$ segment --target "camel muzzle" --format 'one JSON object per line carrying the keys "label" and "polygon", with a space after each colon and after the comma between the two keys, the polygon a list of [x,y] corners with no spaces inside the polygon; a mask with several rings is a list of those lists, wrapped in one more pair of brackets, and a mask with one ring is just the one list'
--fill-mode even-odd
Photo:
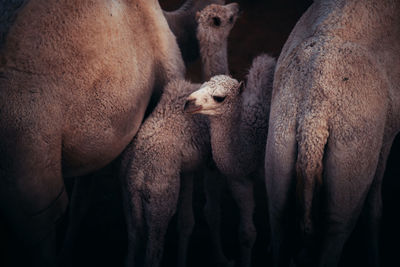
{"label": "camel muzzle", "polygon": [[202,106],[200,105],[196,105],[196,100],[194,99],[188,99],[185,104],[184,106],[184,110],[186,113],[190,113],[193,114],[201,110],[202,108]]}

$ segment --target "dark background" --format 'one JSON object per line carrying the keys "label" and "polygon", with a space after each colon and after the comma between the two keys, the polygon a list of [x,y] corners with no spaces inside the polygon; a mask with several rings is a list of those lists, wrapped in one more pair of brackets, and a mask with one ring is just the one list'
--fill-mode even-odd
{"label": "dark background", "polygon": [[[229,60],[231,75],[238,79],[243,79],[254,57],[263,52],[278,57],[281,49],[288,36],[298,19],[311,3],[310,0],[243,0],[238,2],[243,13],[230,34],[228,46]],[[98,173],[91,207],[83,220],[76,246],[72,256],[72,266],[123,266],[127,245],[125,220],[123,214],[120,184],[115,174],[117,170],[117,164],[112,164]],[[397,257],[400,247],[400,220],[398,215],[400,200],[400,137],[395,140],[387,165],[383,188],[383,214],[381,248],[383,266],[392,266],[398,263]],[[201,178],[195,180],[196,187],[194,201],[196,224],[192,237],[189,249],[189,266],[211,266],[212,261],[209,242],[209,233],[202,212],[204,201]],[[255,217],[258,235],[254,250],[253,257],[254,266],[266,266],[270,261],[268,246],[267,215],[264,184],[260,183],[256,188],[257,207]],[[234,259],[238,254],[238,245],[237,234],[238,216],[236,208],[228,192],[225,192],[223,200],[222,224],[224,248],[228,258]],[[363,237],[356,228],[345,248],[341,266],[365,266],[365,253],[362,249]],[[171,221],[168,231],[164,257],[163,266],[175,266],[177,253],[176,218]],[[0,266],[13,266],[13,257],[19,257],[10,253],[13,242],[5,228],[0,226]],[[200,82],[201,72],[200,59],[188,65],[187,78],[195,82]],[[167,10],[173,10],[180,6],[183,0],[160,0],[162,7]],[[69,220],[66,216],[60,231],[61,237]],[[70,192],[73,179],[65,181]]]}

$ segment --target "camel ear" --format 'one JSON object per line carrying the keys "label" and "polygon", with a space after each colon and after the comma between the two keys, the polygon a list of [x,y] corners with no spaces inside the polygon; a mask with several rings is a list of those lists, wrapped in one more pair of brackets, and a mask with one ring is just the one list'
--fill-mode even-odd
{"label": "camel ear", "polygon": [[238,92],[239,90],[239,95],[242,94],[245,89],[245,85],[243,81],[240,82],[238,88],[239,86]]}

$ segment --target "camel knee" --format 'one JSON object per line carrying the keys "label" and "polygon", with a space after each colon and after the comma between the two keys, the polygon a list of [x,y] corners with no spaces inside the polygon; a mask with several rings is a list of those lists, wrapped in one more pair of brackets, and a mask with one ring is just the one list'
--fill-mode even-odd
{"label": "camel knee", "polygon": [[179,232],[181,236],[185,236],[186,237],[190,235],[191,234],[194,227],[195,222],[193,214],[192,213],[190,214],[186,214],[186,216],[179,218],[177,225],[178,231]]}
{"label": "camel knee", "polygon": [[43,240],[47,239],[50,234],[56,232],[56,227],[58,223],[63,217],[68,204],[68,196],[63,186],[61,191],[46,207],[40,210],[35,212],[31,212],[31,214],[19,214],[12,219],[13,223],[12,227],[13,227],[17,235],[23,240],[25,245],[34,247],[38,244],[40,244]]}
{"label": "camel knee", "polygon": [[[55,266],[56,262],[56,231],[58,226],[58,222],[63,218],[68,202],[68,198],[65,190],[63,190],[49,203],[44,208],[33,213],[33,211],[27,212],[20,208],[15,212],[11,212],[3,207],[0,209],[5,212],[12,235],[9,236],[17,240],[15,249],[21,257],[15,261],[16,266]],[[9,207],[18,207],[18,202],[8,202]]]}
{"label": "camel knee", "polygon": [[144,202],[143,209],[144,221],[142,222],[146,225],[145,229],[150,232],[149,234],[153,236],[156,240],[163,239],[163,235],[166,230],[170,220],[177,210],[178,206],[179,183],[171,180],[168,185],[158,187],[150,185],[146,185],[144,193],[142,191],[142,197],[141,202]]}
{"label": "camel knee", "polygon": [[212,227],[220,223],[220,211],[218,206],[217,205],[216,203],[215,205],[208,203],[206,203],[206,204],[203,211],[205,216],[205,218],[209,226]]}
{"label": "camel knee", "polygon": [[239,230],[239,241],[241,246],[245,247],[250,248],[254,245],[256,238],[257,234],[255,226],[252,223],[251,225],[241,226]]}

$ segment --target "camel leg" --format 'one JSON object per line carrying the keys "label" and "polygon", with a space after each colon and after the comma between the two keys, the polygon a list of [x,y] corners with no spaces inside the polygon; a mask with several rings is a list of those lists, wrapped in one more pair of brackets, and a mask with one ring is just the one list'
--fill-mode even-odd
{"label": "camel leg", "polygon": [[160,266],[163,253],[164,241],[170,219],[176,211],[179,193],[180,182],[179,175],[175,175],[177,176],[166,179],[162,177],[162,181],[155,183],[158,186],[154,189],[153,186],[147,187],[147,192],[150,192],[150,196],[146,197],[144,207],[146,222],[146,230],[145,235],[147,236],[146,253],[145,263],[144,266]]}
{"label": "camel leg", "polygon": [[[57,221],[61,219],[68,204],[68,197],[65,190],[61,172],[61,140],[48,131],[45,136],[38,136],[38,131],[32,129],[12,132],[15,141],[3,142],[0,147],[0,210],[18,243],[18,255],[15,266],[56,266],[56,250],[55,235]],[[25,264],[17,262],[26,260]]]}
{"label": "camel leg", "polygon": [[72,261],[71,263],[75,243],[78,237],[80,226],[89,208],[91,203],[94,183],[95,178],[92,174],[87,177],[77,177],[75,178],[71,197],[70,202],[68,215],[69,219],[68,227],[66,232],[60,258],[63,266],[68,266],[72,265]]}
{"label": "camel leg", "polygon": [[189,174],[181,174],[181,184],[179,200],[178,205],[178,223],[177,223],[179,239],[178,258],[178,267],[183,267],[187,265],[187,259],[188,247],[190,239],[194,225],[194,219],[192,198],[193,192],[193,175]]}
{"label": "camel leg", "polygon": [[205,218],[209,227],[211,234],[211,240],[212,244],[211,247],[213,254],[213,258],[216,259],[217,266],[233,266],[234,262],[227,259],[224,253],[222,248],[221,233],[221,202],[220,198],[222,183],[222,176],[219,172],[215,170],[208,169],[205,171],[204,182],[204,190],[205,194],[206,202],[204,209]]}
{"label": "camel leg", "polygon": [[[328,143],[328,147],[326,157],[326,163],[324,167],[324,178],[323,176],[325,202],[323,227],[322,231],[323,235],[318,266],[338,266],[345,243],[353,230],[362,210],[373,180],[378,162],[379,147],[371,140],[368,142],[368,136],[350,143],[341,144],[332,140]],[[365,139],[370,145],[367,147],[363,145]]]}
{"label": "camel leg", "polygon": [[240,266],[245,267],[251,266],[252,253],[252,249],[256,238],[256,231],[253,218],[255,206],[253,187],[253,183],[250,179],[236,180],[230,179],[228,182],[234,199],[239,209],[240,218],[239,229],[240,255]]}
{"label": "camel leg", "polygon": [[[123,204],[126,222],[128,238],[128,243],[127,254],[125,262],[125,266],[128,267],[136,266],[135,263],[135,254],[139,253],[144,254],[143,247],[143,243],[141,247],[140,244],[145,242],[143,234],[144,222],[144,218],[142,201],[140,196],[140,192],[129,188],[129,183],[128,178],[122,177],[121,181],[122,187]],[[141,265],[143,266],[143,262]]]}
{"label": "camel leg", "polygon": [[[121,185],[122,201],[126,224],[127,229],[128,243],[127,253],[125,261],[125,266],[128,267],[136,266],[135,261],[135,255],[139,254],[144,254],[143,248],[145,243],[143,232],[145,218],[143,212],[143,206],[140,189],[143,187],[144,177],[136,177],[137,175],[132,172],[132,161],[131,157],[133,146],[129,144],[127,148],[122,154],[119,169],[119,177]],[[142,264],[137,266],[143,266],[143,262]]]}
{"label": "camel leg", "polygon": [[162,259],[164,242],[165,236],[170,219],[176,211],[179,193],[180,181],[178,173],[166,177],[165,174],[161,174],[155,174],[147,175],[143,177],[139,175],[124,178],[123,185],[124,203],[128,232],[128,254],[126,262],[126,266],[159,266]]}
{"label": "camel leg", "polygon": [[[290,217],[294,210],[295,192],[295,188],[294,169],[296,157],[296,144],[294,123],[289,124],[293,127],[280,128],[281,122],[274,120],[270,120],[270,128],[267,141],[265,164],[265,179],[268,203],[269,220],[270,224],[271,247],[273,263],[273,266],[289,266],[291,258],[292,248],[288,241],[290,240],[290,232],[293,232],[295,220],[294,216]],[[287,119],[289,118],[282,118],[282,120]]]}
{"label": "camel leg", "polygon": [[386,165],[387,160],[393,141],[392,137],[389,142],[385,143],[382,147],[380,154],[378,165],[375,175],[374,180],[369,191],[366,201],[362,216],[365,234],[365,239],[367,243],[367,262],[371,267],[374,266],[375,267],[380,266],[379,247],[380,225],[382,213],[382,183]]}

